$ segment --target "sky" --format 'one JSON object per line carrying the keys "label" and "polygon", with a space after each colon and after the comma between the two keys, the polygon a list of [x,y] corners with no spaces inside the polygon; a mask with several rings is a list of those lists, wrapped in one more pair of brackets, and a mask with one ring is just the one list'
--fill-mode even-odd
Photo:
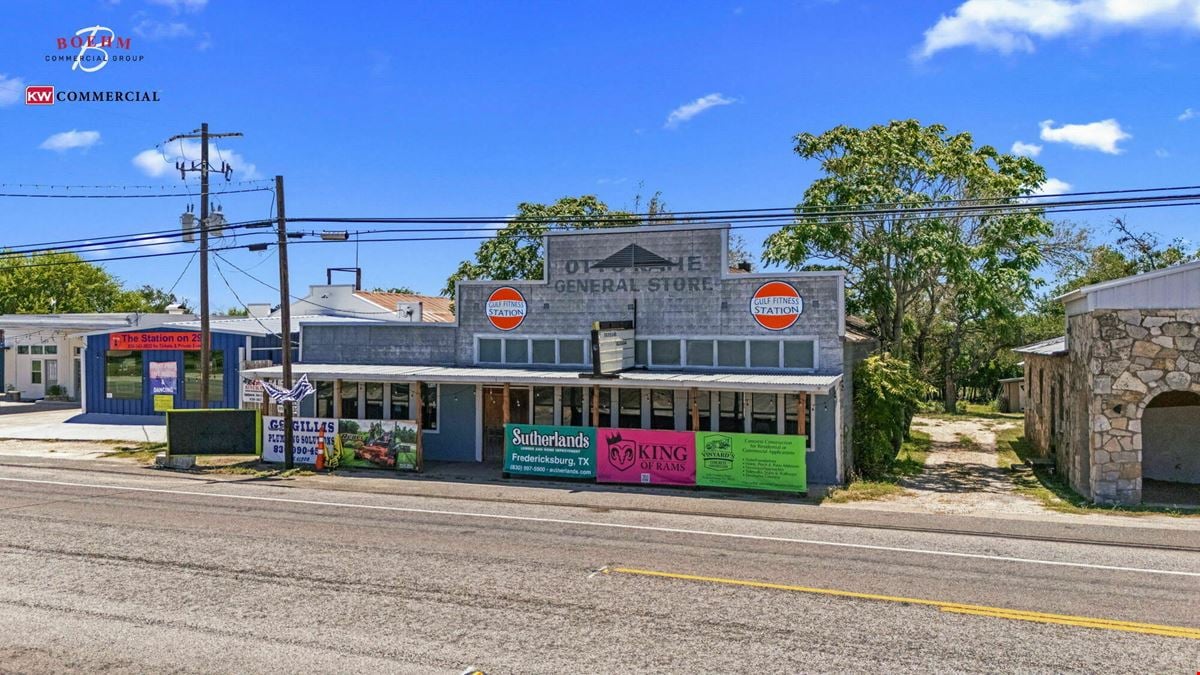
{"label": "sky", "polygon": [[[213,131],[245,134],[216,142],[213,159],[233,165],[232,184],[214,175],[214,191],[257,186],[238,182],[285,176],[287,216],[507,216],[522,202],[548,202],[567,195],[596,194],[613,208],[633,209],[636,196],[660,192],[670,211],[794,207],[820,168],[794,154],[795,134],[911,118],[971,133],[977,143],[1033,156],[1048,169],[1047,193],[1197,184],[1200,149],[1200,0],[1057,0],[701,2],[407,2],[275,3],[216,0],[85,0],[55,3],[9,0],[0,9],[0,192],[90,193],[83,189],[17,188],[18,184],[128,186],[127,193],[180,191],[175,159],[198,159],[198,145],[164,142],[207,121]],[[0,199],[0,247],[172,229],[193,197],[154,199]],[[367,288],[403,286],[434,294],[478,241],[296,245],[289,248],[293,293],[324,280],[326,268],[361,265]],[[199,286],[196,265],[182,242],[161,241],[151,250],[184,255],[104,263],[123,283],[170,288],[195,303]],[[1077,214],[1103,237],[1113,214],[1165,238],[1196,237],[1197,207]],[[78,53],[57,43],[90,26],[105,26],[130,43],[109,53],[141,60],[111,61],[92,73],[47,58]],[[57,91],[158,91],[158,102],[60,102],[46,106],[25,105],[26,85],[54,85]],[[213,309],[274,300],[274,291],[226,266],[229,286],[212,270]],[[273,214],[270,191],[217,196],[228,221],[265,218]],[[263,281],[277,284],[275,255],[239,250],[221,254]],[[767,231],[742,232],[756,254]]]}

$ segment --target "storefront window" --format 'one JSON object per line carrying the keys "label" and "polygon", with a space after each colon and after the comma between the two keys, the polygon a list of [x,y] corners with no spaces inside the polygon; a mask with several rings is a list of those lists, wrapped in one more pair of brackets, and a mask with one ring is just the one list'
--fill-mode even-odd
{"label": "storefront window", "polygon": [[651,391],[651,429],[675,429],[675,415],[674,394],[672,390],[655,389]]}
{"label": "storefront window", "polygon": [[687,416],[687,430],[692,431],[707,431],[711,430],[711,392],[705,391],[699,391],[694,393],[698,415],[699,429],[694,429],[692,425],[692,419],[690,407]]}
{"label": "storefront window", "polygon": [[532,342],[532,362],[539,364],[555,364],[557,360],[556,353],[556,341],[552,339],[534,339]]}
{"label": "storefront window", "polygon": [[17,353],[23,355],[29,354],[29,345],[18,345],[17,349]]}
{"label": "storefront window", "polygon": [[106,397],[115,399],[136,400],[141,400],[143,396],[143,364],[142,351],[108,351],[105,356],[105,375]]}
{"label": "storefront window", "polygon": [[505,362],[512,364],[524,364],[529,362],[529,356],[528,351],[529,347],[528,340],[524,339],[505,339]]}
{"label": "storefront window", "polygon": [[359,419],[358,393],[359,389],[359,382],[343,381],[341,384],[341,407],[340,418],[345,419]]}
{"label": "storefront window", "polygon": [[673,339],[657,339],[651,341],[651,357],[652,365],[659,366],[680,365],[680,341]]}
{"label": "storefront window", "polygon": [[[190,401],[199,401],[201,397],[201,363],[199,351],[185,351],[184,356],[184,378],[185,398]],[[224,368],[222,351],[211,351],[210,356],[209,401],[221,401],[223,397]]]}
{"label": "storefront window", "polygon": [[687,365],[692,366],[712,366],[714,363],[713,344],[713,340],[687,340]]}
{"label": "storefront window", "polygon": [[482,363],[498,363],[502,362],[501,350],[502,346],[501,340],[497,339],[479,339],[479,361]]}
{"label": "storefront window", "polygon": [[410,385],[407,383],[394,383],[390,385],[391,391],[391,406],[390,410],[391,414],[390,419],[397,420],[408,420],[412,419],[411,415],[410,396]]}
{"label": "storefront window", "polygon": [[598,426],[610,426],[612,423],[612,416],[611,389],[607,387],[600,387],[597,407],[599,422]]}
{"label": "storefront window", "polygon": [[384,384],[377,382],[368,382],[364,384],[365,402],[365,419],[382,419],[384,407]]}
{"label": "storefront window", "polygon": [[561,414],[562,423],[571,426],[590,426],[590,422],[584,402],[584,390],[580,387],[562,387]]}
{"label": "storefront window", "polygon": [[46,345],[44,349],[46,355],[54,355],[58,353],[56,345]]}
{"label": "storefront window", "polygon": [[[784,397],[784,433],[794,435],[798,433],[797,420],[799,395],[795,394],[786,394]],[[804,405],[804,413],[806,422],[805,427],[806,431],[811,428],[811,417],[808,404]]]}
{"label": "storefront window", "polygon": [[330,418],[334,417],[334,383],[330,381],[317,381],[315,385],[316,416],[323,418]]}
{"label": "storefront window", "polygon": [[780,363],[779,356],[779,343],[774,341],[750,340],[749,344],[750,362],[750,367],[755,368],[778,368]]}
{"label": "storefront window", "polygon": [[744,417],[741,392],[719,392],[719,430],[729,432],[744,432]]}
{"label": "storefront window", "polygon": [[421,384],[422,408],[422,429],[429,431],[437,431],[438,427],[438,411],[439,395],[438,385],[433,385]]}
{"label": "storefront window", "polygon": [[792,341],[791,340],[783,342],[784,357],[784,368],[810,369],[814,367],[814,346],[812,341]]}
{"label": "storefront window", "polygon": [[746,364],[745,345],[745,341],[718,340],[717,345],[717,365],[723,367],[733,367],[744,368]]}
{"label": "storefront window", "polygon": [[778,421],[777,398],[775,394],[756,393],[751,395],[752,416],[751,421],[751,432],[763,434],[778,434]]}
{"label": "storefront window", "polygon": [[32,354],[37,355],[44,354],[44,345],[32,345],[30,348]]}
{"label": "storefront window", "polygon": [[32,384],[42,384],[42,360],[31,360],[31,371],[30,375]]}
{"label": "storefront window", "polygon": [[533,424],[546,425],[554,425],[554,387],[533,387]]}
{"label": "storefront window", "polygon": [[623,428],[641,428],[641,389],[633,389],[623,388],[619,390],[619,404],[618,427]]}
{"label": "storefront window", "polygon": [[559,361],[563,364],[583,364],[586,362],[584,354],[584,341],[579,339],[559,340]]}

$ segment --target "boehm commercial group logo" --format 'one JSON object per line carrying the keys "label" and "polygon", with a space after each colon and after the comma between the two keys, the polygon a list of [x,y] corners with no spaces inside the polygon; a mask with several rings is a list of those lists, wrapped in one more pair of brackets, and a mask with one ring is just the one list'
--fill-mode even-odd
{"label": "boehm commercial group logo", "polygon": [[145,55],[129,53],[133,45],[132,37],[117,34],[113,29],[98,24],[77,30],[73,35],[55,37],[56,51],[45,56],[46,62],[70,62],[72,71],[77,70],[88,73],[96,72],[104,68],[111,62],[141,62]]}

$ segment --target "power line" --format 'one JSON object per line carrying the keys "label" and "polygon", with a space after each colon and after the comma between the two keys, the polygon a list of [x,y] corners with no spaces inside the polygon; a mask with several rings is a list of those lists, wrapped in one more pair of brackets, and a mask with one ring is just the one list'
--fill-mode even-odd
{"label": "power line", "polygon": [[[67,252],[77,252],[90,253],[99,251],[150,246],[168,243],[182,236],[178,228],[167,230],[139,235],[96,240],[65,240],[58,245],[38,248],[0,249],[0,259],[8,257],[40,257]],[[241,221],[238,223],[206,227],[209,232],[260,228],[263,221]],[[269,234],[269,232],[253,233],[249,234]],[[131,242],[144,242],[135,245]],[[71,241],[79,242],[72,245]]]}
{"label": "power line", "polygon": [[[0,192],[0,197],[7,198],[71,199],[135,199],[158,198],[170,198],[200,196],[199,192],[118,194],[45,194]],[[209,195],[233,194],[270,191],[270,188],[261,187],[230,190],[214,191],[209,192]]]}
{"label": "power line", "polygon": [[[83,259],[43,263],[18,264],[17,269],[84,264],[92,264],[108,262],[166,257],[182,255],[188,255],[192,251],[175,251],[158,253],[133,255],[93,260]],[[210,251],[227,251],[248,248],[244,245],[210,248]]]}

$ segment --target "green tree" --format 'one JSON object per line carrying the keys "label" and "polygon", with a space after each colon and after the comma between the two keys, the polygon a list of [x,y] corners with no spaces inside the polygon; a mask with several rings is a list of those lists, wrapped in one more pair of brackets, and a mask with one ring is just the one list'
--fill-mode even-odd
{"label": "green tree", "polygon": [[173,293],[169,293],[153,286],[146,284],[135,290],[125,292],[130,296],[125,299],[123,303],[136,305],[136,311],[142,311],[160,313],[165,312],[170,305],[179,305],[181,310],[186,313],[192,313],[186,298],[179,298]]}
{"label": "green tree", "polygon": [[416,291],[409,287],[405,286],[401,286],[399,287],[392,287],[388,288],[378,287],[372,289],[372,292],[379,293],[388,293],[412,295],[419,295]]}
{"label": "green tree", "polygon": [[457,281],[483,279],[500,279],[504,280],[539,279],[543,277],[544,252],[543,236],[551,229],[630,226],[639,224],[638,218],[627,212],[610,210],[606,204],[593,195],[585,195],[578,197],[564,197],[551,204],[522,203],[517,206],[517,215],[493,236],[479,245],[473,260],[462,261],[456,270],[447,280],[441,295],[452,295]]}
{"label": "green tree", "polygon": [[145,300],[142,296],[125,291],[118,280],[106,271],[73,253],[62,252],[34,255],[21,254],[0,250],[0,313],[73,313],[127,311],[145,311]]}
{"label": "green tree", "polygon": [[248,317],[249,313],[248,309],[241,307],[229,307],[224,313],[225,316],[234,317]]}
{"label": "green tree", "polygon": [[[969,133],[948,134],[943,125],[924,126],[912,119],[860,129],[840,126],[818,135],[803,133],[797,136],[795,150],[802,158],[818,160],[824,173],[809,186],[797,208],[796,222],[767,237],[764,260],[798,269],[819,262],[831,262],[847,270],[848,299],[852,311],[863,314],[876,328],[883,350],[925,367],[931,342],[941,333],[941,367],[957,378],[963,371],[962,349],[969,326],[976,325],[982,331],[995,331],[997,321],[1015,321],[1025,301],[1031,299],[1035,282],[1033,273],[1043,261],[1042,242],[1054,232],[1049,221],[1029,209],[963,210],[933,214],[919,210],[963,200],[983,200],[989,204],[1016,204],[1045,181],[1044,169],[1028,158],[1004,154],[987,145],[976,147]],[[953,406],[954,387],[948,387],[946,405]]]}
{"label": "green tree", "polygon": [[893,464],[908,431],[911,419],[928,388],[907,361],[885,353],[868,357],[854,369],[854,428],[852,436],[854,447],[854,473],[862,478],[875,479],[885,476]]}

